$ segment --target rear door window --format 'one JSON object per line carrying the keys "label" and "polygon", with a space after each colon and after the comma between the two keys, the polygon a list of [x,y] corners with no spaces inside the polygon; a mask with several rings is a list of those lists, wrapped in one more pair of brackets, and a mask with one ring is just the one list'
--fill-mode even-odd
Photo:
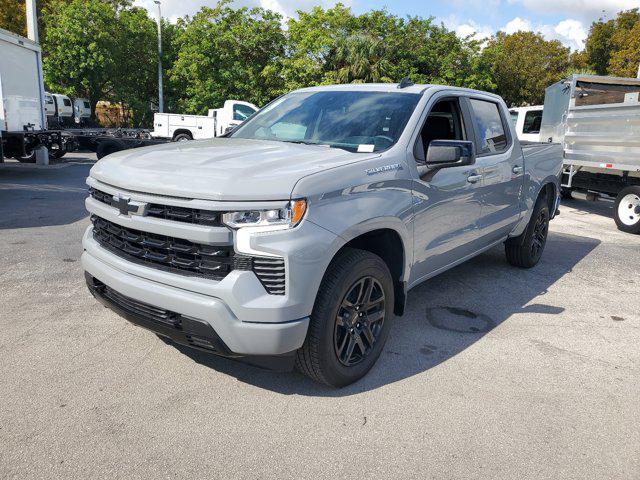
{"label": "rear door window", "polygon": [[475,99],[470,99],[470,103],[473,111],[473,120],[478,138],[478,154],[485,154],[498,153],[507,149],[508,145],[508,141],[498,104],[490,101]]}

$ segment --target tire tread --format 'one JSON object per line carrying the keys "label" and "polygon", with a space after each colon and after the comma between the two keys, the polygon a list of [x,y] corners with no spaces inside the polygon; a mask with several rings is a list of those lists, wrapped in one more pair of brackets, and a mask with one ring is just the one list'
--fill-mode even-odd
{"label": "tire tread", "polygon": [[327,309],[331,309],[334,299],[329,295],[338,285],[343,275],[347,273],[352,266],[373,255],[367,251],[351,248],[345,248],[330,264],[322,280],[312,312],[307,336],[303,345],[296,353],[295,367],[302,373],[315,381],[329,386],[333,386],[322,370],[319,355],[321,330],[323,326],[319,319],[328,314]]}

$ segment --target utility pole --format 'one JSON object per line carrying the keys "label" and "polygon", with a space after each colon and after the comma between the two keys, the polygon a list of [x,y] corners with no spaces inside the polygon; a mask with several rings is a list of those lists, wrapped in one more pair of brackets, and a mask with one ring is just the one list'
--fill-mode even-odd
{"label": "utility pole", "polygon": [[163,83],[162,60],[162,46],[161,27],[162,23],[161,8],[161,2],[158,0],[154,0],[154,2],[158,7],[158,17],[157,21],[158,33],[158,107],[159,113],[163,113]]}
{"label": "utility pole", "polygon": [[26,10],[27,28],[28,38],[37,44],[39,40],[38,35],[37,14],[36,5],[36,0],[26,0]]}

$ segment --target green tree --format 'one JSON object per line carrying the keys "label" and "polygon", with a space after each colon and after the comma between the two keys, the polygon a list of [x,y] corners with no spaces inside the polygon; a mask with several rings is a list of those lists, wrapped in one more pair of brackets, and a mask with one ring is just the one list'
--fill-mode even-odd
{"label": "green tree", "polygon": [[26,21],[25,8],[25,4],[24,0],[2,0],[0,3],[0,28],[4,29],[23,36],[27,35]]}
{"label": "green tree", "polygon": [[615,32],[612,41],[615,48],[611,55],[608,71],[610,75],[635,78],[637,76],[640,63],[640,20],[628,29],[621,29]]}
{"label": "green tree", "polygon": [[117,66],[117,72],[110,82],[109,98],[123,105],[124,111],[131,114],[130,122],[134,127],[152,123],[151,110],[151,102],[157,103],[157,24],[147,14],[146,10],[139,8],[127,8],[121,10],[117,15],[118,32],[116,45],[112,54]]}
{"label": "green tree", "polygon": [[634,70],[631,63],[638,55],[637,44],[632,34],[640,20],[640,11],[638,8],[620,12],[615,18],[606,21],[602,19],[592,23],[585,45],[585,49],[589,66],[599,75],[606,75],[635,76],[637,72],[637,62]]}
{"label": "green tree", "polygon": [[184,29],[178,36],[176,61],[169,73],[171,83],[180,85],[181,94],[177,100],[177,108],[188,113],[206,113],[207,109],[219,106],[228,98],[240,98],[260,105],[271,99],[281,89],[282,79],[272,67],[284,53],[285,40],[281,25],[281,15],[259,8],[247,8],[233,9],[228,6],[229,1],[223,1],[213,8],[204,7],[191,19],[182,20],[180,24]]}
{"label": "green tree", "polygon": [[328,79],[337,83],[350,83],[354,82],[365,83],[389,82],[392,80],[386,75],[390,72],[389,54],[383,40],[364,34],[358,34],[339,38],[329,55],[328,67],[330,70]]}
{"label": "green tree", "polygon": [[546,41],[541,34],[530,32],[517,32],[509,35],[499,31],[488,43],[482,54],[481,62],[491,73],[494,79],[497,93],[501,95],[509,105],[540,104],[543,100],[546,87],[561,79],[570,66],[569,59],[570,51],[558,41]]}
{"label": "green tree", "polygon": [[43,45],[43,66],[45,83],[50,90],[75,96],[88,98],[92,106],[92,116],[95,110],[95,105],[98,100],[109,98],[119,77],[119,71],[117,49],[120,36],[116,11],[110,4],[101,0],[71,0],[68,4],[59,3],[44,10],[44,18],[47,30]]}
{"label": "green tree", "polygon": [[327,62],[332,50],[335,49],[337,40],[358,33],[358,27],[356,18],[348,7],[338,2],[334,7],[326,10],[320,7],[314,7],[310,12],[298,11],[298,19],[292,18],[288,20],[286,35],[286,56],[280,60],[280,70],[284,83],[281,90],[286,91],[325,82],[325,76],[327,72]]}

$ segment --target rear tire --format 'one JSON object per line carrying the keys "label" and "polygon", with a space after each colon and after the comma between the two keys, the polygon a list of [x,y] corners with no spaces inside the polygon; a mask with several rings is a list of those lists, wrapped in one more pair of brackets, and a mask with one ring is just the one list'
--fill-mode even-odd
{"label": "rear tire", "polygon": [[34,148],[28,155],[19,157],[14,157],[21,163],[36,163],[36,152]]}
{"label": "rear tire", "polygon": [[56,148],[50,148],[49,151],[49,157],[56,160],[62,158],[66,153],[66,152],[60,144],[56,144]]}
{"label": "rear tire", "polygon": [[629,233],[636,234],[640,234],[640,186],[631,186],[625,188],[619,192],[615,202],[614,213],[614,220],[619,230]]}
{"label": "rear tire", "polygon": [[107,140],[99,143],[96,149],[96,155],[98,160],[108,155],[125,149],[125,145],[121,142],[117,140]]}
{"label": "rear tire", "polygon": [[186,133],[182,133],[175,136],[173,141],[178,142],[189,141],[193,140],[192,136]]}
{"label": "rear tire", "polygon": [[367,251],[345,248],[329,265],[317,294],[306,339],[303,345],[297,352],[295,363],[298,370],[313,380],[334,387],[343,387],[360,379],[372,368],[382,351],[390,330],[393,317],[394,291],[392,278],[387,266],[381,258]]}
{"label": "rear tire", "polygon": [[545,247],[547,238],[550,218],[549,210],[546,195],[542,194],[537,200],[530,220],[525,230],[520,236],[508,239],[505,243],[505,252],[507,260],[511,265],[523,268],[530,268],[534,266],[539,262]]}

